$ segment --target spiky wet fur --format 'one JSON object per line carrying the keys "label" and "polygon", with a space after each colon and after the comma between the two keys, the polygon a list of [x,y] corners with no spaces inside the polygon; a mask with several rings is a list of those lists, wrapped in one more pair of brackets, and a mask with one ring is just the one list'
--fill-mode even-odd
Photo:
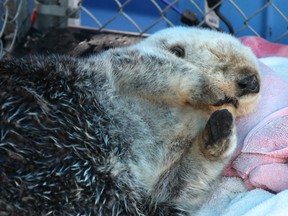
{"label": "spiky wet fur", "polygon": [[[20,59],[3,60],[0,65],[0,215],[171,215],[181,215],[194,214],[206,198],[233,152],[236,142],[234,122],[230,111],[234,115],[246,113],[255,102],[258,94],[238,98],[235,82],[245,69],[245,73],[252,73],[259,76],[255,59],[251,52],[231,36],[206,30],[179,27],[162,31],[135,45],[129,47],[109,50],[99,55],[83,59],[61,56],[32,56]],[[220,107],[212,106],[226,96],[236,98],[238,105],[226,104]],[[171,51],[171,47],[179,44],[185,47],[185,57],[177,57]],[[199,33],[206,35],[207,39],[196,40]],[[202,61],[202,57],[208,58],[211,50],[210,62]],[[216,55],[217,43],[221,45],[221,50]],[[235,60],[232,64],[229,60],[237,57],[241,64]],[[229,58],[220,62],[221,55]],[[226,107],[230,112],[223,110],[212,112]],[[225,43],[229,44],[229,49],[225,49]]]}

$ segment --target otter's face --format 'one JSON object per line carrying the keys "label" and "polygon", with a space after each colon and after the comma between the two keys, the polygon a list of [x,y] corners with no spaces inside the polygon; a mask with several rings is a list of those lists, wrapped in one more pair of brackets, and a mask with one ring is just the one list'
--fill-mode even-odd
{"label": "otter's face", "polygon": [[235,38],[230,35],[213,31],[188,27],[176,27],[161,31],[153,36],[147,41],[154,46],[158,46],[160,49],[168,51],[176,57],[190,63],[198,68],[208,81],[212,89],[223,92],[222,97],[215,103],[208,106],[211,111],[226,108],[236,116],[242,116],[252,111],[258,103],[260,95],[261,84],[257,60],[251,50],[243,45]]}

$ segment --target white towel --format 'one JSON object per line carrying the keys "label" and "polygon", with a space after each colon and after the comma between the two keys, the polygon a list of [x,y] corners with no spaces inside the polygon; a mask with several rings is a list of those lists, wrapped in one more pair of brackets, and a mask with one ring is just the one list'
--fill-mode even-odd
{"label": "white towel", "polygon": [[217,186],[207,201],[202,207],[196,216],[288,216],[288,190],[285,190],[277,194],[273,194],[269,192],[262,189],[255,189],[250,191],[246,191],[245,187],[241,179],[232,177],[223,177],[221,182],[219,186]]}

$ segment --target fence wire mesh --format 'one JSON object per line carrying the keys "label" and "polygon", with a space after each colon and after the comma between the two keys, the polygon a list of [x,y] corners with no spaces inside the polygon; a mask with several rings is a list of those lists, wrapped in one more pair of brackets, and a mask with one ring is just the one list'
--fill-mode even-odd
{"label": "fence wire mesh", "polygon": [[[99,28],[100,30],[107,29],[136,32],[141,35],[145,33],[151,33],[167,26],[184,25],[208,26],[232,33],[236,36],[250,35],[254,35],[262,37],[274,42],[288,43],[288,4],[287,0],[257,0],[253,1],[247,0],[206,0],[166,0],[109,0],[103,1],[75,0],[77,6],[72,11],[67,8],[66,18],[80,11],[81,25]],[[0,26],[0,58],[6,52],[11,51],[16,42],[26,31],[29,24],[27,20],[30,11],[28,5],[33,6],[33,0],[0,0],[0,13],[1,17]],[[56,4],[67,0],[55,0]],[[215,20],[215,13],[217,19]]]}
{"label": "fence wire mesh", "polygon": [[28,7],[28,1],[24,0],[0,0],[0,15],[1,19],[0,24],[0,59],[6,52],[10,52],[18,41],[25,36],[30,27],[30,17]]}
{"label": "fence wire mesh", "polygon": [[[103,2],[99,1],[95,2],[93,13],[89,11],[82,4],[81,8],[83,12],[88,14],[89,17],[95,21],[95,26],[101,29],[108,28],[116,28],[120,30],[126,30],[138,32],[140,34],[153,32],[154,29],[160,28],[166,26],[172,26],[182,24],[180,20],[186,9],[196,15],[198,20],[191,24],[200,26],[205,25],[206,18],[212,13],[214,13],[215,9],[221,12],[220,23],[220,28],[225,31],[229,31],[226,21],[228,21],[233,29],[233,34],[237,36],[248,35],[254,35],[263,37],[274,42],[280,42],[287,41],[288,33],[288,2],[285,0],[257,0],[253,1],[245,0],[228,0],[210,1],[213,6],[209,10],[205,9],[204,0],[151,0],[147,1],[135,0],[108,0],[111,2],[108,9],[104,6]],[[144,21],[143,17],[136,12],[148,13],[152,16]],[[121,29],[121,22],[131,26],[125,29]],[[106,10],[107,14],[105,16],[99,9]],[[131,11],[134,7],[135,12]],[[118,24],[113,25],[114,22]]]}

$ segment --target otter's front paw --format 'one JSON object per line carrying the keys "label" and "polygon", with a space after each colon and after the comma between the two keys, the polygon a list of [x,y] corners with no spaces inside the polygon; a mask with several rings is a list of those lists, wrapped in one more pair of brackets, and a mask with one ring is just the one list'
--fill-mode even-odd
{"label": "otter's front paw", "polygon": [[206,158],[211,159],[216,159],[223,156],[230,156],[232,153],[231,149],[234,150],[235,140],[235,135],[233,131],[234,126],[234,122],[232,114],[228,110],[224,109],[225,110],[220,110],[213,112],[207,123],[203,133],[204,135],[203,139],[204,141],[202,151]]}

